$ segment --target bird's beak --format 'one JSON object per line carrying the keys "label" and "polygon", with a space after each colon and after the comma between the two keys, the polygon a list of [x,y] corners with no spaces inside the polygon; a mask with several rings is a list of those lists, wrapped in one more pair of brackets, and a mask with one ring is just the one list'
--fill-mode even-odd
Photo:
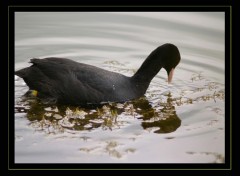
{"label": "bird's beak", "polygon": [[174,71],[174,68],[172,68],[168,76],[168,83],[171,83]]}

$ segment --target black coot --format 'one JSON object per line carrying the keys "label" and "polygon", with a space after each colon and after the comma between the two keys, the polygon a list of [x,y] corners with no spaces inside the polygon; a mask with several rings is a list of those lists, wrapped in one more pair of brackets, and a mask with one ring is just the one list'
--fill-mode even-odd
{"label": "black coot", "polygon": [[180,61],[180,54],[178,48],[172,44],[165,44],[155,49],[147,58],[136,73],[132,77],[128,77],[121,74],[109,71],[93,66],[73,61],[68,59],[52,57],[41,59],[31,59],[32,66],[20,70],[15,72],[16,75],[24,79],[29,88],[30,91],[34,91],[34,95],[36,96],[44,102],[49,104],[56,103],[71,105],[76,105],[99,104],[103,102],[122,102],[138,98],[144,95],[153,77],[163,68],[168,72],[168,81],[170,82],[172,78],[174,69]]}

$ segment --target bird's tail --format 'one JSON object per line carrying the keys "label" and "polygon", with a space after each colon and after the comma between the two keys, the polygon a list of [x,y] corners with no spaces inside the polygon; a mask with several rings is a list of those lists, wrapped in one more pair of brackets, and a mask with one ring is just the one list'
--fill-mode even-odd
{"label": "bird's tail", "polygon": [[27,76],[29,72],[29,68],[23,68],[23,69],[16,71],[15,70],[15,75],[19,76],[19,77],[23,78]]}

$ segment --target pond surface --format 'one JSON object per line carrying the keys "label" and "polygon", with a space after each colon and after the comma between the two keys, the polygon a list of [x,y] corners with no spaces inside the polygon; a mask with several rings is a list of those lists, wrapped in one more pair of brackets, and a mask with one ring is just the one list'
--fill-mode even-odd
{"label": "pond surface", "polygon": [[28,63],[30,58],[59,57],[65,57],[80,62],[93,65],[108,70],[117,72],[129,76],[133,75],[152,50],[165,43],[173,43],[179,48],[182,60],[175,70],[172,83],[168,85],[166,72],[163,68],[152,81],[144,97],[137,100],[124,103],[108,103],[101,107],[86,109],[80,107],[64,106],[46,106],[35,100],[24,101],[22,97],[28,89],[22,78],[15,76],[15,163],[22,163],[171,163],[225,163],[225,101],[224,24],[224,13],[214,12],[195,13],[189,12],[135,12],[83,12],[16,12],[15,17],[15,71],[31,65]]}

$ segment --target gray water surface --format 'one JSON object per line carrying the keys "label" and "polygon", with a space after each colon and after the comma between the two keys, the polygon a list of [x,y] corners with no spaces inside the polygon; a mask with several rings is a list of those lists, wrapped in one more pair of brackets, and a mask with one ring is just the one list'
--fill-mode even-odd
{"label": "gray water surface", "polygon": [[[142,101],[147,101],[147,105],[128,103],[114,105],[115,111],[108,111],[113,105],[108,105],[101,109],[84,110],[73,107],[47,107],[41,108],[38,104],[32,107],[23,103],[21,97],[28,89],[23,80],[15,76],[15,103],[18,107],[22,106],[25,110],[21,112],[15,112],[15,163],[22,163],[153,163],[223,163],[225,156],[225,119],[225,95],[224,30],[224,13],[216,12],[15,12],[15,70],[30,66],[29,59],[34,58],[55,57],[65,57],[80,62],[92,65],[129,76],[133,75],[152,50],[165,43],[173,43],[178,47],[181,54],[181,61],[175,70],[172,84],[166,84],[167,74],[165,70],[161,70],[151,83]],[[172,119],[178,125],[164,126],[152,126],[153,122],[162,123]],[[68,120],[68,113],[77,115],[78,120],[74,119],[75,127]],[[154,113],[149,119],[146,113]],[[85,123],[77,127],[76,123]],[[147,110],[148,104],[152,107]]]}

